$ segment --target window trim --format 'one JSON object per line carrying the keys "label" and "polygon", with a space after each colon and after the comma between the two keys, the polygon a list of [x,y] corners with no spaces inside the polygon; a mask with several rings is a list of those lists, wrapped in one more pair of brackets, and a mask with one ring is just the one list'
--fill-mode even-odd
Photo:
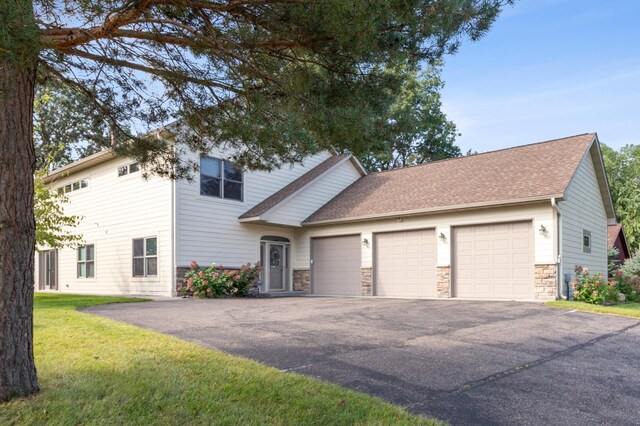
{"label": "window trim", "polygon": [[86,189],[90,187],[90,177],[87,176],[81,179],[66,183],[66,184],[61,186],[56,189],[58,195],[62,195]]}
{"label": "window trim", "polygon": [[591,232],[587,230],[583,229],[583,235],[582,242],[583,252],[586,253],[591,253],[592,245],[592,239]]}
{"label": "window trim", "polygon": [[[227,163],[236,164],[231,161],[211,156],[201,156],[200,159],[199,182],[199,190],[201,196],[233,201],[238,202],[244,202],[245,175],[243,170],[240,170],[242,176],[242,180],[238,181],[231,179],[227,179],[225,176],[225,164]],[[205,175],[204,176],[220,180],[220,196],[203,193],[202,188],[202,159],[210,159],[220,161],[220,177]],[[230,198],[225,197],[224,191],[225,183],[227,181],[241,185],[240,199]]]}
{"label": "window trim", "polygon": [[[159,254],[158,236],[147,236],[149,237],[132,238],[132,250],[131,254],[132,264],[132,278],[154,278],[159,276],[159,260]],[[156,239],[156,255],[147,255],[147,241],[152,239]],[[156,273],[152,275],[149,274],[147,268],[147,260],[147,259],[156,258]],[[143,240],[143,256],[135,256],[135,251],[134,246],[136,240]],[[135,275],[135,259],[143,259],[143,275]]]}
{"label": "window trim", "polygon": [[[87,244],[78,247],[77,251],[76,262],[76,274],[78,279],[94,279],[96,276],[96,254],[95,243]],[[90,260],[87,259],[87,247],[93,247],[93,258]],[[93,275],[89,276],[87,272],[88,271],[87,266],[88,262],[93,264]],[[85,265],[85,274],[83,277],[80,273],[79,267],[80,263]],[[80,259],[80,251],[81,247],[85,249],[85,259],[83,260]]]}

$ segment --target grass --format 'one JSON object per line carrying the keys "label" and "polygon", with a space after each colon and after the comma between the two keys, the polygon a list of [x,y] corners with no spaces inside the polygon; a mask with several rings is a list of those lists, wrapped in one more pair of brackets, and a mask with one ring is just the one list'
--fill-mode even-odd
{"label": "grass", "polygon": [[636,318],[640,318],[640,303],[628,303],[609,306],[595,305],[583,302],[567,301],[551,301],[545,303],[546,306],[576,310],[584,311],[602,314],[606,314],[622,316]]}
{"label": "grass", "polygon": [[42,294],[36,294],[34,315],[35,353],[41,391],[37,396],[0,404],[0,424],[13,425],[53,424],[60,425],[93,424],[107,425],[118,424],[136,425],[209,424],[249,425],[356,424],[432,425],[441,423],[412,415],[401,408],[388,404],[377,398],[296,374],[280,372],[273,368],[208,349],[175,338],[77,311],[81,307],[99,304],[142,301],[142,299]]}

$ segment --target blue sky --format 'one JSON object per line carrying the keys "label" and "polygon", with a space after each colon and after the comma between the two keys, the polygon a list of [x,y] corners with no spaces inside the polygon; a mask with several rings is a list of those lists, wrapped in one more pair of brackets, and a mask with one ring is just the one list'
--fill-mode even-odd
{"label": "blue sky", "polygon": [[442,92],[443,108],[462,134],[457,140],[464,153],[469,147],[480,152],[588,132],[597,131],[602,142],[615,148],[628,144],[640,144],[640,26],[637,21],[640,16],[640,0],[521,0],[503,12],[487,35],[477,43],[465,42],[457,54],[446,58],[443,73],[446,86]]}

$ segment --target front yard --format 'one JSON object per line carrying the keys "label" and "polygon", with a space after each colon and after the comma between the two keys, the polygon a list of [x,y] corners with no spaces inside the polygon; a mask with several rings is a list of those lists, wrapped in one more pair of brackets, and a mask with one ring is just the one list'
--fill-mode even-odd
{"label": "front yard", "polygon": [[205,348],[168,336],[76,311],[79,307],[109,303],[142,301],[126,298],[38,294],[35,298],[35,353],[41,391],[37,396],[0,405],[0,424],[21,425],[46,424],[256,424],[440,424],[410,414],[377,398],[347,390],[338,386],[290,373],[282,373],[273,368]]}
{"label": "front yard", "polygon": [[596,313],[622,316],[636,318],[640,318],[640,303],[628,303],[613,305],[596,305],[583,302],[567,301],[553,301],[545,303],[546,306],[576,310],[592,312]]}

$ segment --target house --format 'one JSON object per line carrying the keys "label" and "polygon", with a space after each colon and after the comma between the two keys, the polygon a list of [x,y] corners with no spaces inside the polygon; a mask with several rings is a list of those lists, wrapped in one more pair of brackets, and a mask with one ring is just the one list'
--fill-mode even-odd
{"label": "house", "polygon": [[631,258],[629,248],[627,244],[626,237],[623,228],[621,224],[612,224],[608,226],[608,248],[617,248],[617,255],[614,257],[618,265],[624,265],[626,259]]}
{"label": "house", "polygon": [[[141,294],[171,296],[192,259],[205,266],[213,262],[235,268],[246,262],[263,261],[261,292],[272,293],[294,291],[319,295],[468,298],[522,300],[545,300],[564,296],[576,263],[596,272],[607,273],[607,226],[616,222],[596,133],[576,136],[368,175],[354,157],[326,152],[307,159],[304,163],[270,172],[237,170],[222,150],[201,158],[192,152],[189,159],[200,162],[200,170],[193,182],[142,178],[138,164],[104,151],[55,171],[48,176],[46,182],[68,194],[67,212],[85,217],[76,231],[84,235],[84,245],[78,249],[45,250],[37,256],[37,290],[116,294]],[[170,142],[176,135],[164,135]]]}

